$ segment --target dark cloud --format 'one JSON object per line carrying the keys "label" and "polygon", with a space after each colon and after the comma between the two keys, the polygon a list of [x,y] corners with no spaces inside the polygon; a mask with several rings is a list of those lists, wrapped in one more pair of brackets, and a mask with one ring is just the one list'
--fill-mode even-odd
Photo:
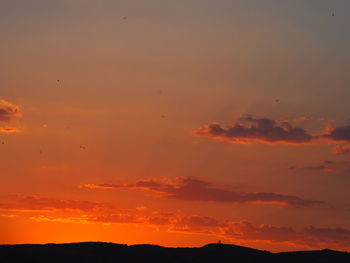
{"label": "dark cloud", "polygon": [[294,127],[287,122],[279,123],[273,120],[266,118],[254,118],[249,116],[240,120],[243,120],[232,125],[233,126],[224,127],[217,123],[213,123],[202,127],[194,131],[194,135],[200,136],[211,137],[215,139],[224,140],[234,143],[240,144],[261,142],[259,143],[294,144],[304,144],[309,143],[313,140],[313,136],[309,134],[302,128],[298,127]]}
{"label": "dark cloud", "polygon": [[80,188],[99,189],[141,189],[147,191],[151,191],[156,193],[163,197],[171,198],[180,200],[201,201],[208,201],[232,203],[244,203],[267,204],[273,204],[281,206],[306,207],[317,205],[324,205],[325,203],[321,201],[308,200],[293,196],[271,193],[260,192],[256,193],[239,192],[213,187],[210,183],[200,180],[192,178],[177,178],[172,182],[158,182],[151,180],[145,180],[139,181],[133,184],[114,185],[112,184],[91,184],[81,185]]}
{"label": "dark cloud", "polygon": [[323,138],[334,141],[350,142],[350,126],[346,126],[344,127],[335,127],[329,134],[321,136],[323,137]]}

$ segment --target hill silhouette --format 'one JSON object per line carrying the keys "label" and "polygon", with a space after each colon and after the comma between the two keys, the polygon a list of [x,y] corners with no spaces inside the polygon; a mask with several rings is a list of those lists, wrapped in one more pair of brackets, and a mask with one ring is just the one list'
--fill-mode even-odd
{"label": "hill silhouette", "polygon": [[34,262],[39,263],[43,262],[47,263],[66,262],[64,263],[93,262],[105,263],[114,262],[149,262],[156,263],[160,262],[179,263],[189,263],[224,262],[241,263],[258,262],[299,262],[297,263],[305,262],[318,263],[324,262],[341,263],[350,262],[350,253],[330,250],[304,251],[273,253],[241,246],[222,244],[209,244],[202,247],[186,248],[181,247],[177,248],[170,248],[154,245],[143,244],[137,245],[128,245],[98,242],[85,242],[83,243],[51,244],[39,245],[34,244],[14,245],[0,245],[0,254],[1,262],[11,263],[12,262]]}

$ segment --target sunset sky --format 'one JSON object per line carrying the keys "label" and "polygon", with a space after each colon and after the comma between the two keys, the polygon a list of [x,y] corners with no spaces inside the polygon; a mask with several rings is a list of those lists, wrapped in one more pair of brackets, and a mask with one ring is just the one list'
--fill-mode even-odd
{"label": "sunset sky", "polygon": [[216,241],[275,251],[333,248],[350,251],[350,29],[350,1],[344,0],[40,0],[0,0],[0,240],[0,244],[102,241],[127,244],[148,243],[170,246],[199,246]]}

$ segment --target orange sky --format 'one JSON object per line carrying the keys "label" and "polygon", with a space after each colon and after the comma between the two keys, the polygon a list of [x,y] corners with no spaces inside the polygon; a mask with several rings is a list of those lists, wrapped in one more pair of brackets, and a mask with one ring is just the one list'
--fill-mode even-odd
{"label": "orange sky", "polygon": [[313,1],[291,0],[211,1],[120,0],[116,1],[66,0],[51,2],[40,0],[22,2],[14,0],[0,3],[1,54],[0,91],[0,217],[0,244],[94,241],[105,241],[130,244],[149,243],[171,246],[198,246],[219,240],[273,251],[330,248],[350,251],[350,178],[349,69],[350,19],[347,15],[350,5],[347,1]]}

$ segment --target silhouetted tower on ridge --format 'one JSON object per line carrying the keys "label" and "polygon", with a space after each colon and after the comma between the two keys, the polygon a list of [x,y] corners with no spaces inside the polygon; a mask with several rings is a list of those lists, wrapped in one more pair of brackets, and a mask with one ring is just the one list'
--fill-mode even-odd
{"label": "silhouetted tower on ridge", "polygon": [[218,245],[221,245],[221,240],[219,240],[218,243]]}

